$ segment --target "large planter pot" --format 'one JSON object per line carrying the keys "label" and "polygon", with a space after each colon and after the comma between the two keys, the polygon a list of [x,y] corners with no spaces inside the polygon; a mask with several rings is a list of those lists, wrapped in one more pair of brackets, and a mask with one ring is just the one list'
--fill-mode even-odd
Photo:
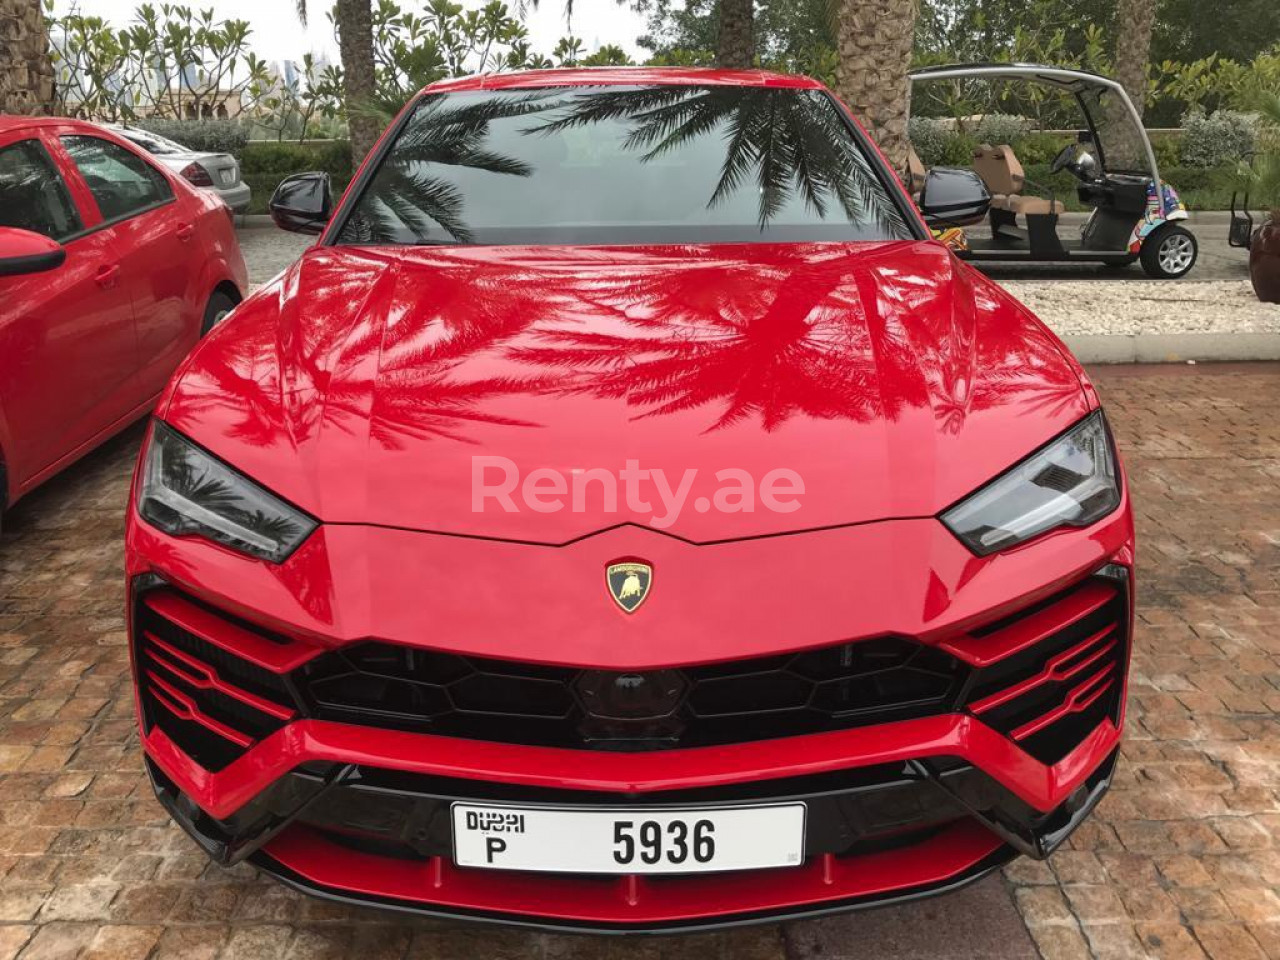
{"label": "large planter pot", "polygon": [[1254,235],[1250,248],[1250,271],[1254,290],[1259,299],[1265,302],[1280,303],[1280,211],[1275,211]]}

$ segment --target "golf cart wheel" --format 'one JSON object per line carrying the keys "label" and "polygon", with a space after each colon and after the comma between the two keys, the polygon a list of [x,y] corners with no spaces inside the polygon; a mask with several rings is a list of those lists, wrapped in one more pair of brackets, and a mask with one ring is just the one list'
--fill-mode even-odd
{"label": "golf cart wheel", "polygon": [[1190,231],[1176,224],[1165,224],[1149,236],[1143,244],[1140,256],[1144,270],[1150,277],[1162,279],[1174,279],[1182,277],[1192,269],[1198,256],[1198,245],[1195,237]]}
{"label": "golf cart wheel", "polygon": [[214,291],[207,304],[204,314],[201,331],[202,337],[211,332],[236,306],[236,300],[222,290]]}

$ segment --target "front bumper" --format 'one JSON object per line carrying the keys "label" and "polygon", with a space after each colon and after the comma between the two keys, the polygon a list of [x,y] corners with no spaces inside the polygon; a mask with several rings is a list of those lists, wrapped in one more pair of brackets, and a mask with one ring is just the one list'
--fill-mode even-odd
{"label": "front bumper", "polygon": [[[819,914],[942,892],[975,880],[1018,854],[1045,857],[1087,816],[1109,783],[1119,742],[1132,612],[1130,519],[1126,507],[1094,531],[1065,533],[1001,558],[976,562],[945,535],[910,550],[900,528],[897,550],[863,551],[885,559],[883,577],[905,579],[893,565],[927,572],[926,604],[944,612],[927,625],[824,626],[816,616],[789,623],[839,636],[906,635],[955,659],[965,676],[949,704],[926,714],[799,735],[706,747],[619,752],[458,737],[331,719],[306,691],[309,666],[377,636],[398,644],[398,618],[438,623],[455,613],[379,608],[377,593],[396,587],[399,564],[383,566],[379,543],[438,539],[395,531],[325,530],[268,580],[243,577],[245,562],[205,543],[183,542],[184,565],[173,564],[172,541],[131,520],[129,567],[137,600],[178,594],[191,600],[155,604],[211,645],[177,648],[171,634],[157,659],[131,607],[143,742],[158,797],[215,861],[247,860],[292,886],[333,899],[446,916],[590,931],[662,932]],[[802,798],[811,813],[805,864],[797,868],[681,877],[588,876],[494,872],[454,867],[447,846],[447,809],[452,800],[645,805],[758,802]],[[301,587],[287,569],[320,549],[334,568],[360,552],[379,575],[362,583],[359,608],[341,593],[360,579],[351,573]],[[797,598],[784,595],[719,626],[741,629],[732,649],[766,653],[761,634]],[[636,661],[636,647],[563,660],[631,671],[691,660]],[[694,558],[707,549],[664,541],[650,546],[647,557],[662,553],[664,586],[677,580],[678,556]],[[284,587],[304,599],[305,615],[282,616],[263,597]],[[731,547],[747,551],[808,551],[807,536]],[[491,567],[480,575],[460,564],[470,583],[516,583]],[[543,626],[529,623],[505,648],[533,647]],[[346,622],[346,637],[332,627],[357,608],[382,623]],[[193,758],[220,737],[238,740],[202,763]],[[272,615],[250,624],[233,598]],[[337,549],[324,538],[359,537],[361,550]],[[774,556],[763,560],[781,573],[803,565]],[[822,535],[874,541],[876,529]],[[872,611],[878,619],[899,616],[889,598]],[[445,590],[422,603],[455,605],[459,598]],[[583,548],[620,556],[618,545],[588,542]],[[918,612],[920,598],[902,590],[893,596]],[[658,637],[638,655],[668,656]],[[325,633],[309,628],[322,613],[332,621]],[[466,639],[478,646],[495,641],[483,631]],[[588,613],[580,633],[610,628],[591,623]],[[176,684],[164,662],[191,681]],[[466,548],[446,544],[455,564]],[[239,703],[218,701],[230,689]],[[155,697],[156,672],[166,684]]]}

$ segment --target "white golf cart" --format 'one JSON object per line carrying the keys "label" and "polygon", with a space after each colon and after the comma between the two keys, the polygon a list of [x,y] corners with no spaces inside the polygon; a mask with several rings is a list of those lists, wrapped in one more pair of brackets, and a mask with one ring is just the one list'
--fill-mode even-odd
{"label": "white golf cart", "polygon": [[[972,167],[992,196],[988,214],[991,238],[966,238],[957,248],[958,255],[969,260],[1009,262],[1095,262],[1124,267],[1138,259],[1149,276],[1170,279],[1185,276],[1197,261],[1198,245],[1195,236],[1181,223],[1188,215],[1175,190],[1160,179],[1156,158],[1143,124],[1124,88],[1112,79],[1084,71],[1031,64],[968,64],[925,68],[911,73],[913,85],[946,81],[985,80],[1039,84],[1075,98],[1086,125],[1053,161],[1052,171],[1068,170],[1079,182],[1076,189],[1080,202],[1093,209],[1078,238],[1060,237],[1058,227],[1064,203],[1051,192],[1028,180],[1014,151],[1008,144],[983,144],[975,149]],[[923,185],[926,172],[913,155],[912,181]]]}

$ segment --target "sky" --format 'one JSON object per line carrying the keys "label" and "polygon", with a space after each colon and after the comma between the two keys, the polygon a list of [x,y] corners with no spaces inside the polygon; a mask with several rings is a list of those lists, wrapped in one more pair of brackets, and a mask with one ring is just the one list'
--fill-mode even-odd
{"label": "sky", "polygon": [[[303,28],[296,18],[296,0],[187,0],[189,6],[198,9],[213,7],[219,18],[248,20],[252,28],[250,40],[254,52],[267,61],[298,60],[307,52],[326,52],[335,63],[339,60],[338,51],[326,13],[330,5],[328,0],[310,0],[309,26]],[[587,53],[604,44],[616,44],[637,58],[642,54],[634,39],[644,32],[645,17],[610,0],[576,0],[573,22],[574,32],[583,42]],[[562,2],[558,0],[542,0],[538,10],[529,10],[528,22],[533,50],[549,56],[558,39],[567,33]],[[55,12],[62,16],[74,6],[81,14],[99,16],[120,27],[133,20],[133,12],[142,0],[55,0]],[[465,7],[476,8],[484,6],[484,0],[459,0]],[[400,0],[405,8],[418,7],[410,0]]]}

